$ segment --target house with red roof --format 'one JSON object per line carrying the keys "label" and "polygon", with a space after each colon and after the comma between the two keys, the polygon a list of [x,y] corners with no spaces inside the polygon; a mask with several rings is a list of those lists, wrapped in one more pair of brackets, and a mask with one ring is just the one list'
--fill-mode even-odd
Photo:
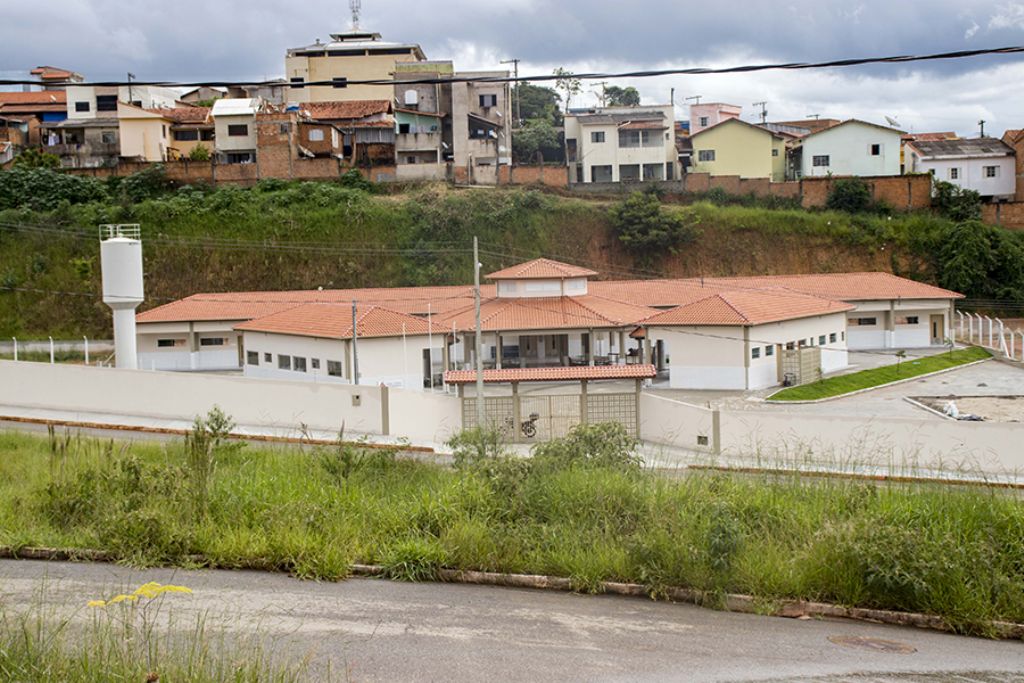
{"label": "house with red roof", "polygon": [[[491,272],[481,290],[481,360],[494,382],[509,374],[496,371],[538,369],[530,378],[558,380],[565,368],[654,365],[660,381],[677,388],[751,390],[789,382],[805,382],[847,367],[849,350],[940,346],[952,335],[953,302],[960,294],[886,273],[845,273],[756,277],[643,280],[600,280],[595,270],[540,257]],[[462,286],[198,294],[137,314],[139,367],[150,369],[197,370],[241,370],[246,376],[324,382],[370,383],[409,388],[441,386],[452,373],[475,369],[475,306],[472,286]]]}

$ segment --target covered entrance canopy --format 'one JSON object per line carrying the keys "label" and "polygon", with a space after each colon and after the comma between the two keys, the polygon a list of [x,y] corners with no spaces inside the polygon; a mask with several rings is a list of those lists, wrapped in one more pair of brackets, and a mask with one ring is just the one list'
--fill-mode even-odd
{"label": "covered entrance canopy", "polygon": [[[638,436],[640,406],[639,397],[643,380],[655,377],[657,369],[652,365],[624,365],[494,369],[483,371],[483,382],[489,386],[506,385],[511,389],[483,396],[486,427],[499,430],[508,441],[530,443],[565,436],[577,424],[618,422],[633,436]],[[463,428],[477,427],[477,395],[466,396],[465,386],[476,384],[477,373],[471,369],[445,372],[445,382],[457,386],[462,403]],[[541,391],[524,394],[519,391],[519,383],[578,383],[575,391],[563,386],[552,392]],[[590,391],[590,382],[610,381],[634,380],[633,390]]]}

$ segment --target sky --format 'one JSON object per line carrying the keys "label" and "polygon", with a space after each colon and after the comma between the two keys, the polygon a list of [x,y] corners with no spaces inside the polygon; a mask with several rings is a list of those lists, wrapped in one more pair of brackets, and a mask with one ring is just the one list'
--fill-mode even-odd
{"label": "sky", "polygon": [[[502,59],[520,58],[520,75],[549,74],[556,66],[582,72],[740,65],[752,63],[827,60],[852,57],[940,52],[1024,44],[1024,0],[982,2],[971,0],[787,0],[697,3],[678,0],[507,0],[485,3],[475,0],[437,0],[415,3],[404,0],[363,0],[360,28],[380,32],[385,40],[419,43],[429,59],[453,59],[460,70],[496,69]],[[283,76],[284,51],[350,28],[352,18],[346,0],[178,0],[172,3],[132,0],[46,0],[44,11],[32,3],[15,3],[5,8],[0,26],[0,74],[9,77],[41,64],[71,68],[94,80],[123,79],[129,70],[142,80],[244,80]],[[703,102],[723,101],[743,106],[745,120],[758,120],[754,102],[767,101],[769,120],[800,119],[812,114],[835,118],[855,117],[883,123],[888,115],[907,131],[954,131],[966,136],[977,135],[981,118],[989,135],[1024,126],[1024,62],[1023,54],[915,64],[739,75],[681,76],[614,80],[608,84],[637,87],[645,104],[668,103],[673,88],[678,118],[687,117],[686,98],[699,95]],[[587,83],[572,106],[596,104],[597,83]]]}

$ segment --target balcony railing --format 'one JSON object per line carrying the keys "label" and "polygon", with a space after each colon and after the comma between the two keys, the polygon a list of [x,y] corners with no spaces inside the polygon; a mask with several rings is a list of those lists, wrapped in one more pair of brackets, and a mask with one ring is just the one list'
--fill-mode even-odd
{"label": "balcony railing", "polygon": [[441,144],[441,134],[438,132],[425,132],[421,133],[401,133],[396,136],[396,149],[400,151],[431,150],[437,149]]}

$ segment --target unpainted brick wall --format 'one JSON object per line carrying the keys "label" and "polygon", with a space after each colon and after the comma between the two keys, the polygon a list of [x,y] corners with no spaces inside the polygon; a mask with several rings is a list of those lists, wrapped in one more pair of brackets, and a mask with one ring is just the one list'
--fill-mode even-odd
{"label": "unpainted brick wall", "polygon": [[1024,230],[1024,202],[1014,202],[991,204],[985,204],[982,208],[982,217],[984,222],[1014,230]]}

